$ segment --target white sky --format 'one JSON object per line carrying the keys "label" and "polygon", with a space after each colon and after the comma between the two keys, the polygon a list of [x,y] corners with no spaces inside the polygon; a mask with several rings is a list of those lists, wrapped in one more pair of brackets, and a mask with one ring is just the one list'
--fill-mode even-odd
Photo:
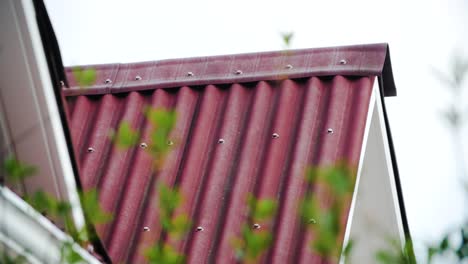
{"label": "white sky", "polygon": [[464,215],[468,215],[460,182],[455,176],[453,149],[449,132],[438,113],[446,104],[448,97],[443,85],[432,76],[430,70],[431,65],[447,72],[451,54],[457,49],[462,50],[468,42],[468,0],[405,0],[381,1],[377,0],[271,1],[240,0],[232,1],[209,0],[189,1],[174,0],[166,1],[149,1],[83,0],[77,1],[45,0],[57,35],[65,65],[145,61],[174,58],[283,49],[280,32],[291,31],[295,33],[291,48],[304,48],[382,42],[390,43],[392,64],[399,97],[386,99],[402,182],[409,224],[417,246],[433,240],[462,221]]}

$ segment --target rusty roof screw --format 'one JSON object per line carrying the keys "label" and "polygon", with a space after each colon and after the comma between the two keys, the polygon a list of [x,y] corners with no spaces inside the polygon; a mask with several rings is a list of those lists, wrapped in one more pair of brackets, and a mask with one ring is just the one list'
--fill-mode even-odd
{"label": "rusty roof screw", "polygon": [[308,222],[312,224],[316,224],[317,222],[314,218],[310,218]]}
{"label": "rusty roof screw", "polygon": [[171,146],[175,143],[173,141],[169,140],[167,141],[167,145]]}
{"label": "rusty roof screw", "polygon": [[147,148],[147,144],[145,142],[141,142],[143,143],[140,143],[140,147],[144,149]]}
{"label": "rusty roof screw", "polygon": [[187,71],[187,76],[190,77],[194,76],[194,73],[190,71],[188,73]]}
{"label": "rusty roof screw", "polygon": [[91,147],[90,146],[87,150],[88,154],[89,153],[95,152],[95,149]]}
{"label": "rusty roof screw", "polygon": [[272,138],[276,138],[274,139],[279,138],[279,134],[277,133],[273,133],[272,136]]}
{"label": "rusty roof screw", "polygon": [[243,73],[243,71],[241,70],[236,70],[235,74],[238,75],[244,74]]}
{"label": "rusty roof screw", "polygon": [[221,139],[218,140],[218,144],[222,144],[226,141],[225,140],[221,138]]}
{"label": "rusty roof screw", "polygon": [[254,225],[253,223],[253,228],[256,229],[260,229],[261,228],[260,224],[256,223]]}
{"label": "rusty roof screw", "polygon": [[135,78],[136,81],[138,81],[142,80],[142,77],[139,75],[138,74]]}
{"label": "rusty roof screw", "polygon": [[150,231],[150,228],[146,226],[144,228],[143,226],[143,231],[146,232]]}
{"label": "rusty roof screw", "polygon": [[204,230],[203,227],[199,226],[196,228],[197,233],[198,232],[200,232]]}
{"label": "rusty roof screw", "polygon": [[328,134],[333,134],[333,132],[334,132],[332,128],[328,128],[327,131]]}
{"label": "rusty roof screw", "polygon": [[341,59],[339,63],[342,65],[348,64],[347,63],[347,61],[345,59]]}
{"label": "rusty roof screw", "polygon": [[291,69],[294,67],[290,64],[288,64],[284,67],[287,69]]}
{"label": "rusty roof screw", "polygon": [[106,79],[105,82],[105,84],[109,84],[113,82],[112,81],[111,79]]}

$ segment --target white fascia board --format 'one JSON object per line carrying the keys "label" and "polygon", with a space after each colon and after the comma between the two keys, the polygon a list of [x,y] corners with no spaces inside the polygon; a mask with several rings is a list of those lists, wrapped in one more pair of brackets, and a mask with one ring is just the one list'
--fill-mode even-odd
{"label": "white fascia board", "polygon": [[[0,4],[0,33],[2,37],[0,41],[0,100],[4,111],[3,115],[10,138],[5,143],[20,161],[39,167],[39,173],[26,181],[26,187],[28,191],[43,190],[71,204],[73,219],[76,227],[80,229],[84,227],[84,218],[80,202],[74,175],[56,100],[53,92],[53,88],[37,22],[33,2],[29,0],[2,0]],[[2,148],[2,154],[7,152]]]}
{"label": "white fascia board", "polygon": [[380,89],[377,80],[375,80],[370,102],[358,171],[343,243],[344,246],[352,239],[353,245],[348,261],[342,256],[339,263],[376,263],[375,254],[380,250],[393,249],[390,241],[394,240],[403,247],[405,239],[401,213],[397,194],[396,185],[384,116]]}
{"label": "white fascia board", "polygon": [[[0,243],[9,250],[23,256],[31,263],[61,263],[62,253],[62,246],[67,242],[73,242],[72,238],[65,234],[47,219],[41,215],[14,193],[7,188],[0,186],[0,209],[3,214],[0,218]],[[80,255],[86,263],[102,263],[78,245],[74,243],[72,247],[74,251]]]}

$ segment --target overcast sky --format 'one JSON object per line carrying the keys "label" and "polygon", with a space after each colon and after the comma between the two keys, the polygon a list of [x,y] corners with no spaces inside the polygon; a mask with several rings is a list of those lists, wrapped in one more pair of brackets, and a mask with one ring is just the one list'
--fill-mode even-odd
{"label": "overcast sky", "polygon": [[432,241],[461,221],[468,214],[460,181],[456,176],[452,144],[449,131],[442,121],[439,112],[446,104],[448,97],[443,85],[431,75],[431,66],[447,72],[451,56],[455,51],[466,52],[463,47],[468,45],[468,0],[380,1],[376,0],[340,1],[333,0],[317,1],[266,1],[242,0],[230,1],[210,0],[188,1],[175,0],[165,1],[151,1],[81,0],[77,1],[45,0],[57,36],[65,65],[73,65],[143,61],[196,56],[239,53],[283,49],[280,32],[295,32],[291,48],[304,48],[382,42],[388,42],[390,46],[393,71],[398,92],[398,97],[386,99],[401,177],[409,224],[413,236],[417,241]]}

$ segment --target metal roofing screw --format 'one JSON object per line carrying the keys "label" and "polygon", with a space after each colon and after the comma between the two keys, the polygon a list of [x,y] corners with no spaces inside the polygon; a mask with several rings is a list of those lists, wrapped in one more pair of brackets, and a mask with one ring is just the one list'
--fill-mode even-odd
{"label": "metal roofing screw", "polygon": [[272,138],[279,138],[279,134],[277,133],[273,133],[272,136]]}
{"label": "metal roofing screw", "polygon": [[64,81],[60,81],[60,84],[62,87],[66,85],[65,84]]}
{"label": "metal roofing screw", "polygon": [[239,75],[243,74],[242,70],[236,70],[235,74],[238,75]]}
{"label": "metal roofing screw", "polygon": [[223,140],[222,138],[218,140],[219,145],[220,144],[223,144],[224,142],[224,138]]}
{"label": "metal roofing screw", "polygon": [[332,128],[328,128],[327,131],[328,134],[333,134],[333,129]]}
{"label": "metal roofing screw", "polygon": [[253,223],[253,228],[256,229],[260,229],[261,228],[260,224],[256,223],[254,225]]}
{"label": "metal roofing screw", "polygon": [[90,146],[87,150],[88,154],[89,153],[95,152],[95,149],[91,147]]}
{"label": "metal roofing screw", "polygon": [[140,147],[144,149],[147,148],[147,144],[144,142],[143,141],[140,145]]}
{"label": "metal roofing screw", "polygon": [[88,252],[93,253],[94,252],[94,248],[92,244],[88,244],[87,248]]}
{"label": "metal roofing screw", "polygon": [[189,77],[194,76],[194,73],[190,71],[188,72],[187,73],[188,78]]}
{"label": "metal roofing screw", "polygon": [[341,59],[339,63],[342,65],[348,64],[346,63],[348,62],[344,59],[342,59],[342,61]]}
{"label": "metal roofing screw", "polygon": [[290,64],[288,64],[284,67],[287,69],[291,69],[294,67]]}
{"label": "metal roofing screw", "polygon": [[310,218],[312,219],[309,219],[309,223],[314,224],[318,223],[317,222],[314,218]]}
{"label": "metal roofing screw", "polygon": [[142,77],[138,75],[135,77],[136,82],[137,81],[143,80],[142,79]]}
{"label": "metal roofing screw", "polygon": [[112,83],[112,80],[111,79],[107,79],[106,78],[105,83],[108,84]]}
{"label": "metal roofing screw", "polygon": [[150,228],[146,226],[144,228],[143,226],[143,231],[146,232],[150,231]]}
{"label": "metal roofing screw", "polygon": [[204,230],[203,227],[199,226],[196,228],[197,233],[198,232],[200,232]]}
{"label": "metal roofing screw", "polygon": [[167,141],[167,145],[171,146],[175,143],[173,141],[169,140]]}

